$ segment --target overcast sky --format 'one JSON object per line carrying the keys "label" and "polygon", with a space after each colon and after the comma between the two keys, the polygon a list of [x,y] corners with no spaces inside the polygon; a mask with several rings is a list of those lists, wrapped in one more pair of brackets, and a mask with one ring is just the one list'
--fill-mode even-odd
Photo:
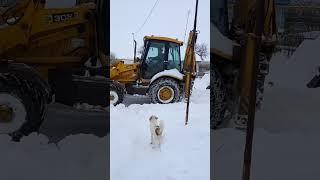
{"label": "overcast sky", "polygon": [[[124,58],[133,59],[133,42],[132,33],[137,31],[143,23],[148,15],[156,0],[110,0],[111,10],[110,35],[111,39],[110,44],[111,48],[111,52],[115,53],[117,58]],[[193,27],[195,4],[196,0],[159,0],[159,1],[148,21],[139,33],[134,35],[139,47],[143,45],[143,37],[147,35],[164,36],[173,38],[177,38],[182,41],[184,40],[184,36],[187,20],[188,10],[190,10],[189,22],[187,29],[187,34],[185,39],[187,42],[188,34]],[[201,32],[199,33],[197,43],[206,43],[209,49],[210,37],[210,0],[199,0],[198,15],[198,24],[197,29]],[[184,46],[181,53],[184,58]]]}

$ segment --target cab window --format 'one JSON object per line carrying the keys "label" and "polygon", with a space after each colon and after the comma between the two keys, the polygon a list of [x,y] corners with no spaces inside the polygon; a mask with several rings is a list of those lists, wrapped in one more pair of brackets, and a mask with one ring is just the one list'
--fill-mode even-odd
{"label": "cab window", "polygon": [[176,69],[180,70],[181,66],[180,68],[181,63],[180,65],[181,60],[180,53],[180,46],[178,44],[170,43],[169,42],[168,53],[168,64],[167,69],[172,69],[176,68]]}

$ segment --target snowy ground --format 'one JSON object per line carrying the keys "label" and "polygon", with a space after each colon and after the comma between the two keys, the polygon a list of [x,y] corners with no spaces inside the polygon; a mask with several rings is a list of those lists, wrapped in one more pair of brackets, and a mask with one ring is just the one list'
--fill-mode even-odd
{"label": "snowy ground", "polygon": [[[111,146],[110,153],[110,178],[113,180],[129,180],[133,179],[146,180],[152,179],[157,180],[209,180],[210,174],[210,155],[209,108],[209,90],[205,90],[209,82],[209,74],[202,79],[195,82],[195,88],[191,100],[190,109],[189,126],[184,126],[185,109],[186,103],[179,103],[166,105],[154,104],[132,104],[127,107],[123,104],[111,108],[110,111],[111,134],[110,139]],[[165,140],[160,151],[156,149],[152,149],[150,145],[150,136],[148,119],[151,115],[155,115],[165,121]]]}
{"label": "snowy ground", "polygon": [[0,166],[1,171],[0,175],[0,179],[5,180],[18,180],[22,179],[47,180],[58,180],[56,179],[69,180],[73,179],[82,180],[87,180],[91,179],[98,180],[107,180],[109,168],[108,163],[109,146],[108,137],[103,138],[99,138],[93,135],[74,135],[66,137],[57,144],[50,143],[47,137],[43,135],[32,134],[24,139],[21,143],[16,143],[12,142],[9,136],[3,135],[0,136],[0,142],[1,146],[0,151],[0,157],[1,161]]}
{"label": "snowy ground", "polygon": [[47,180],[68,179],[87,180],[91,179],[100,180],[106,180],[109,175],[109,168],[108,164],[109,160],[109,136],[107,136],[107,112],[97,111],[96,107],[92,112],[79,107],[77,109],[58,104],[53,104],[49,106],[47,118],[40,130],[41,134],[33,134],[23,138],[20,143],[16,143],[12,142],[10,137],[6,135],[0,135],[0,157],[1,161],[0,166],[0,180],[15,180],[22,179]]}
{"label": "snowy ground", "polygon": [[[306,84],[316,73],[316,67],[320,65],[318,48],[320,45],[320,38],[314,41],[304,41],[295,53],[293,57],[288,58],[280,54],[275,55],[272,60],[270,76],[267,81],[273,81],[275,86],[266,88],[263,105],[263,109],[257,113],[253,149],[252,180],[281,180],[288,179],[292,180],[311,179],[319,179],[320,175],[318,170],[320,159],[319,153],[320,147],[319,141],[320,117],[319,105],[320,99],[320,89],[307,89]],[[214,163],[214,178],[221,180],[240,180],[242,171],[242,163],[245,133],[232,129],[224,129],[213,132],[212,136]]]}

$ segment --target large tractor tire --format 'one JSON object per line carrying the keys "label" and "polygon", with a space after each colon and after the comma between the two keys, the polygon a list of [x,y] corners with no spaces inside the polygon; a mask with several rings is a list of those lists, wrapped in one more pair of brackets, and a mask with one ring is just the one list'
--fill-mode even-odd
{"label": "large tractor tire", "polygon": [[181,89],[179,85],[178,81],[171,78],[160,78],[151,84],[149,89],[148,94],[151,99],[152,103],[159,104],[165,104],[177,102],[181,100],[182,92],[181,94]]}
{"label": "large tractor tire", "polygon": [[115,106],[123,102],[125,93],[125,88],[120,84],[116,82],[111,82],[110,85],[110,105],[114,105]]}
{"label": "large tractor tire", "polygon": [[13,73],[4,73],[0,75],[0,134],[7,134],[11,135],[13,141],[20,141],[21,138],[28,135],[33,132],[38,131],[44,119],[45,119],[46,111],[47,98],[37,86],[30,81],[24,79]]}
{"label": "large tractor tire", "polygon": [[210,94],[211,107],[210,112],[211,110],[210,117],[210,123],[211,129],[217,129],[223,122],[226,109],[226,91],[225,89],[223,80],[221,75],[219,71],[215,66],[211,70],[211,81],[210,86],[211,92],[210,90],[211,96]]}

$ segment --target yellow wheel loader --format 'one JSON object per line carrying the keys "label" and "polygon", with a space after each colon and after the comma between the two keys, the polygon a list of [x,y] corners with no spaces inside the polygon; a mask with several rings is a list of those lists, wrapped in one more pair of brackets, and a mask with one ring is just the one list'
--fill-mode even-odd
{"label": "yellow wheel loader", "polygon": [[0,24],[0,133],[7,133],[11,135],[13,140],[17,141],[23,136],[38,130],[46,115],[46,106],[53,101],[65,104],[71,106],[76,103],[88,103],[94,105],[107,106],[108,81],[107,77],[109,69],[108,63],[109,45],[109,13],[108,15],[109,2],[103,0],[92,3],[85,3],[73,8],[45,8],[45,0],[20,0],[15,3],[1,9]]}
{"label": "yellow wheel loader", "polygon": [[[134,54],[134,63],[130,64],[125,64],[124,61],[119,61],[110,67],[110,104],[116,105],[122,102],[125,94],[133,94],[148,95],[153,103],[158,103],[165,104],[177,102],[184,98],[188,100],[193,81],[196,76],[196,60],[194,48],[195,46],[198,33],[196,29],[197,19],[197,12],[198,0],[196,3],[196,9],[194,27],[190,33],[183,63],[181,57],[180,48],[184,43],[174,38],[151,36],[145,36],[144,41],[143,52],[140,58],[136,58],[136,51]],[[136,41],[134,50],[136,50]]]}

